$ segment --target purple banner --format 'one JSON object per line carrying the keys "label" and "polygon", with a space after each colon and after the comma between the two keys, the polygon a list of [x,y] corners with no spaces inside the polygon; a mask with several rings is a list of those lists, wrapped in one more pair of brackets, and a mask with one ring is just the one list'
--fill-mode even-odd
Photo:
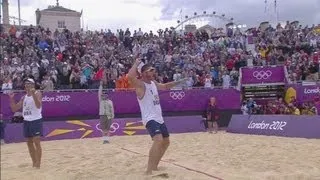
{"label": "purple banner", "polygon": [[318,110],[318,115],[320,112],[320,84],[312,85],[306,85],[296,84],[298,85],[294,85],[288,86],[287,91],[287,93],[292,94],[296,94],[296,98],[299,103],[308,102],[310,101],[315,103],[315,107],[316,106]]}
{"label": "purple banner", "polygon": [[241,68],[241,72],[242,76],[241,81],[242,84],[251,84],[270,83],[285,83],[285,76],[284,67],[282,66],[278,66],[276,67],[247,67]]}
{"label": "purple banner", "polygon": [[320,123],[320,116],[305,116],[283,115],[250,115],[252,116],[246,115],[233,115],[227,129],[227,132],[244,134],[267,135],[281,136],[290,137],[311,138],[315,138],[320,139],[320,129],[319,131]]}
{"label": "purple banner", "polygon": [[[88,120],[84,121],[74,120],[68,121],[44,122],[43,126],[43,130],[44,136],[41,140],[50,140],[73,139],[79,139],[86,138],[101,137],[101,131],[100,127],[99,120]],[[204,130],[203,125],[199,124],[203,117],[199,116],[182,116],[180,117],[166,117],[165,120],[167,126],[170,133],[200,132]],[[136,118],[127,118],[125,119],[115,119],[112,124],[110,130],[112,136],[133,135],[137,135],[148,134],[140,119]],[[7,124],[5,131],[5,143],[12,143],[21,142],[25,141],[23,134],[22,124]]]}
{"label": "purple banner", "polygon": [[[240,92],[234,89],[215,89],[211,90],[201,89],[194,89],[190,90],[159,91],[160,99],[163,111],[166,112],[200,111],[205,109],[210,97],[216,97],[219,109],[239,109],[240,103]],[[43,117],[65,117],[98,115],[98,105],[99,107],[97,92],[49,92],[43,94]],[[140,111],[135,92],[131,91],[116,91],[109,93],[110,99],[113,101],[116,114],[133,114],[140,113]],[[11,111],[9,104],[9,98],[6,94],[1,94],[1,112],[5,119],[10,119],[13,114]],[[22,94],[16,96],[17,101],[21,98]]]}

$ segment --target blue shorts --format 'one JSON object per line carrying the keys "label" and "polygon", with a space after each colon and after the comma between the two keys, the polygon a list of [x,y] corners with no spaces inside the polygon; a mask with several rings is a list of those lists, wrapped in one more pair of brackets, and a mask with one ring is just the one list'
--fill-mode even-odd
{"label": "blue shorts", "polygon": [[146,129],[147,129],[149,133],[152,138],[156,135],[158,134],[162,134],[162,137],[165,138],[169,137],[169,133],[167,128],[165,124],[166,123],[161,124],[155,121],[155,120],[152,120],[148,121],[146,125]]}
{"label": "blue shorts", "polygon": [[29,138],[38,136],[42,136],[43,134],[43,130],[42,119],[38,119],[40,120],[28,121],[24,121],[23,124],[23,133],[25,138]]}

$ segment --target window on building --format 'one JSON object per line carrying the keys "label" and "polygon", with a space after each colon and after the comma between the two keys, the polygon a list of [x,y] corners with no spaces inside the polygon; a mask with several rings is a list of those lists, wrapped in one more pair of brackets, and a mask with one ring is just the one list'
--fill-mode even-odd
{"label": "window on building", "polygon": [[58,28],[66,28],[65,23],[65,21],[58,21]]}

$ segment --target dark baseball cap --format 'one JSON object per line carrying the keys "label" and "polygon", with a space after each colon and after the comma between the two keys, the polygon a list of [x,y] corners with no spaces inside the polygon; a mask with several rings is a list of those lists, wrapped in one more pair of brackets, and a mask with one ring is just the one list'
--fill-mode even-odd
{"label": "dark baseball cap", "polygon": [[142,73],[148,71],[155,70],[155,68],[150,64],[146,64],[142,66],[141,71]]}

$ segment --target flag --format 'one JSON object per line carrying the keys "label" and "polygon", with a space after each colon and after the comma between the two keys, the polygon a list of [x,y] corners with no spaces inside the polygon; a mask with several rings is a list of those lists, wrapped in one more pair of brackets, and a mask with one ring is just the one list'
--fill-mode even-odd
{"label": "flag", "polygon": [[180,11],[180,14],[182,14],[182,8]]}
{"label": "flag", "polygon": [[80,16],[82,16],[83,12],[83,8],[80,13]]}
{"label": "flag", "polygon": [[277,11],[277,0],[274,0],[274,8],[276,14]]}
{"label": "flag", "polygon": [[101,70],[100,68],[96,74],[95,74],[93,79],[96,80],[101,80],[103,77],[104,73],[104,69],[102,67]]}

